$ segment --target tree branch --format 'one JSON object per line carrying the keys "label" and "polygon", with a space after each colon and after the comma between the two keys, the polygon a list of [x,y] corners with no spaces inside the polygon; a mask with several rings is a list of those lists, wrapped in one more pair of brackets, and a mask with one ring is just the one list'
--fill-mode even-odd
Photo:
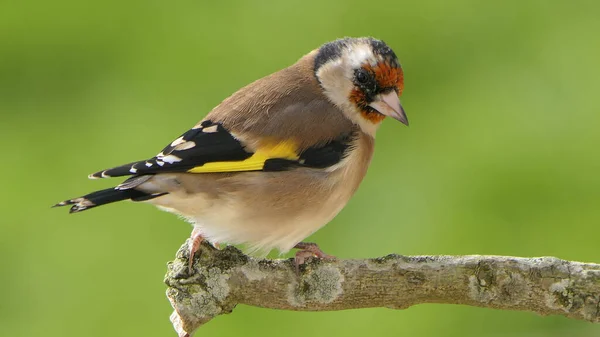
{"label": "tree branch", "polygon": [[480,307],[534,312],[540,315],[558,315],[598,323],[600,319],[600,265],[566,261],[551,257],[528,258],[493,256],[410,256],[390,255],[374,259],[325,261],[310,258],[297,275],[291,259],[283,260],[253,259],[232,246],[218,250],[207,244],[203,244],[195,262],[194,275],[188,275],[187,242],[178,251],[176,260],[170,262],[165,280],[168,286],[167,295],[174,309],[171,320],[180,336],[189,336],[200,326],[216,316],[231,312],[237,304],[277,309],[304,311],[324,311],[374,307],[405,309],[415,304],[426,303],[462,304]]}

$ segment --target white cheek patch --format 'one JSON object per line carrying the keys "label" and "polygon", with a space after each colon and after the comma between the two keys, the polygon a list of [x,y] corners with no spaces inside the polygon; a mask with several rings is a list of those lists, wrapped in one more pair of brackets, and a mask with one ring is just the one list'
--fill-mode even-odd
{"label": "white cheek patch", "polygon": [[350,68],[345,65],[341,59],[335,61],[331,61],[321,66],[317,73],[317,77],[319,78],[321,85],[330,101],[343,110],[346,109],[349,103],[348,98],[351,92],[353,85],[351,80],[352,72]]}

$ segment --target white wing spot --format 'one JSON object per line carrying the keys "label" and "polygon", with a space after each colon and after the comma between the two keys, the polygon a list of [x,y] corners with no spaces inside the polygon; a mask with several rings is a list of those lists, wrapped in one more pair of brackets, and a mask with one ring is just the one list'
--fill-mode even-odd
{"label": "white wing spot", "polygon": [[196,143],[192,141],[188,141],[177,145],[174,149],[174,150],[179,151],[187,150],[192,148],[196,146]]}
{"label": "white wing spot", "polygon": [[207,133],[213,133],[217,132],[218,128],[218,125],[214,125],[202,129],[202,132]]}
{"label": "white wing spot", "polygon": [[186,141],[182,138],[184,137],[180,137],[178,138],[171,143],[171,146],[174,147],[185,142]]}
{"label": "white wing spot", "polygon": [[146,162],[145,165],[147,167],[152,167],[153,164],[149,162]]}
{"label": "white wing spot", "polygon": [[165,163],[159,160],[157,160],[157,164],[162,167],[164,164]]}
{"label": "white wing spot", "polygon": [[163,158],[162,157],[162,162],[163,161],[167,163],[171,164],[182,161],[182,159],[174,155],[168,155]]}
{"label": "white wing spot", "polygon": [[110,176],[106,174],[106,171],[104,171],[101,173],[101,177],[104,178],[110,178]]}
{"label": "white wing spot", "polygon": [[137,169],[133,167],[129,170],[129,172],[134,174],[137,173]]}

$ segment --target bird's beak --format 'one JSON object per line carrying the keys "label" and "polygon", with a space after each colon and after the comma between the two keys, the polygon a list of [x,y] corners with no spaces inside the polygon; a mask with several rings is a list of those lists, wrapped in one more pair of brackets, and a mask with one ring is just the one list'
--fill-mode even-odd
{"label": "bird's beak", "polygon": [[375,99],[369,106],[373,108],[383,115],[389,116],[399,121],[408,126],[409,124],[407,117],[398,97],[395,91],[390,91],[392,92],[377,95]]}

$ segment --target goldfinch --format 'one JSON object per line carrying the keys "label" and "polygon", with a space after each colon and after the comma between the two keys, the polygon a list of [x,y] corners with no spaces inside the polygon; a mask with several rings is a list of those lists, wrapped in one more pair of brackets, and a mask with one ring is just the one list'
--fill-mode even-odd
{"label": "goldfinch", "polygon": [[256,81],[236,92],[216,107],[201,121],[167,146],[154,157],[94,173],[89,179],[129,176],[121,185],[61,202],[55,206],[71,205],[70,213],[74,213],[110,203],[125,200],[150,203],[164,210],[178,214],[193,225],[189,262],[191,272],[194,255],[203,239],[213,243],[246,244],[249,251],[265,253],[275,248],[284,253],[297,247],[296,266],[310,256],[328,258],[316,244],[301,242],[334,218],[347,203],[365,176],[373,154],[375,133],[386,115],[408,125],[408,120],[398,97],[403,91],[403,72],[396,55],[383,41],[368,37],[340,39],[326,44],[304,56],[291,66]]}

